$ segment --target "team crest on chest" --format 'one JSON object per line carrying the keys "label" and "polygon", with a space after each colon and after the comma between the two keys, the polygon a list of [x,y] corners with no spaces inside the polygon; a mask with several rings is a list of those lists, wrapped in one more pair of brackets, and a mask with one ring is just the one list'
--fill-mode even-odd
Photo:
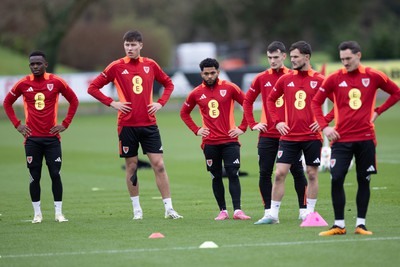
{"label": "team crest on chest", "polygon": [[211,167],[213,163],[213,160],[211,159],[207,159],[206,162],[207,166]]}
{"label": "team crest on chest", "polygon": [[27,156],[26,158],[28,163],[30,163],[28,164],[32,163],[33,159],[33,156]]}
{"label": "team crest on chest", "polygon": [[310,87],[313,89],[315,89],[318,83],[317,81],[310,81]]}
{"label": "team crest on chest", "polygon": [[362,85],[363,83],[364,87],[368,87],[370,83],[370,79],[368,78],[363,78],[362,81]]}
{"label": "team crest on chest", "polygon": [[220,94],[223,98],[226,94],[227,90],[220,90]]}
{"label": "team crest on chest", "polygon": [[146,74],[148,74],[150,69],[148,66],[144,66],[143,68]]}
{"label": "team crest on chest", "polygon": [[52,91],[54,87],[54,84],[47,84],[47,89],[50,91]]}
{"label": "team crest on chest", "polygon": [[124,146],[122,147],[124,154],[125,152],[125,154],[129,152],[129,147],[128,146]]}

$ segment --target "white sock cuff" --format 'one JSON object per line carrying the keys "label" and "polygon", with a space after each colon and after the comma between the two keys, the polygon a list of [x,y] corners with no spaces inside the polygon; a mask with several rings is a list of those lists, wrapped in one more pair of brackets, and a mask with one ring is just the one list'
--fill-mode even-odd
{"label": "white sock cuff", "polygon": [[271,200],[271,209],[277,208],[278,210],[280,208],[281,202],[282,201],[275,201]]}
{"label": "white sock cuff", "polygon": [[132,201],[137,200],[139,200],[139,196],[134,196],[132,197],[133,196],[130,197]]}
{"label": "white sock cuff", "polygon": [[62,201],[54,201],[55,213],[56,214],[62,214]]}
{"label": "white sock cuff", "polygon": [[130,197],[132,202],[133,208],[135,210],[140,210],[141,208],[139,198],[139,196],[133,196],[135,197]]}
{"label": "white sock cuff", "polygon": [[364,218],[358,218],[357,216],[356,223],[356,227],[359,225],[364,225],[365,227],[366,219]]}
{"label": "white sock cuff", "polygon": [[278,218],[279,214],[280,204],[281,206],[281,201],[273,201],[272,199],[271,204],[270,215],[275,218]]}
{"label": "white sock cuff", "polygon": [[172,199],[170,198],[164,198],[163,201],[164,205],[166,210],[173,209],[172,204]]}
{"label": "white sock cuff", "polygon": [[342,228],[346,227],[345,226],[345,220],[336,220],[335,219],[334,224]]}

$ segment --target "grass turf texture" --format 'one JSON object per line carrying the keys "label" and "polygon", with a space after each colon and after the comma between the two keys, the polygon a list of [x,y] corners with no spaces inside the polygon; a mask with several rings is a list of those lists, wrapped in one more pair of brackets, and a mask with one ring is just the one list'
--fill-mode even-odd
{"label": "grass turf texture", "polygon": [[[345,185],[347,199],[346,212],[347,236],[319,237],[318,233],[328,227],[299,227],[298,210],[292,177],[288,176],[286,183],[286,191],[280,214],[280,225],[253,225],[264,213],[258,188],[257,133],[249,131],[241,136],[241,170],[248,172],[249,176],[241,178],[243,210],[253,218],[249,221],[213,221],[219,211],[212,193],[210,176],[205,169],[205,164],[200,147],[200,138],[193,135],[180,120],[178,111],[160,111],[157,117],[163,140],[165,162],[170,179],[174,208],[185,217],[181,220],[164,220],[164,208],[155,184],[153,172],[148,169],[140,169],[141,203],[144,213],[143,221],[132,221],[132,208],[124,180],[123,160],[118,158],[116,124],[116,114],[107,114],[100,116],[85,116],[78,114],[69,129],[62,134],[63,158],[62,176],[64,188],[63,212],[70,221],[66,223],[55,223],[50,179],[45,164],[42,173],[42,209],[44,220],[41,224],[30,224],[33,214],[28,188],[28,172],[25,165],[22,138],[6,119],[0,120],[0,166],[1,170],[0,191],[0,266],[211,266],[241,266],[245,264],[253,266],[397,266],[399,261],[400,239],[400,209],[398,169],[400,162],[400,145],[397,134],[400,108],[398,104],[378,118],[376,125],[378,140],[377,154],[379,173],[372,177],[370,206],[367,218],[367,228],[374,232],[374,236],[360,236],[353,234],[356,214],[355,195],[357,186],[354,167],[348,174]],[[320,192],[316,209],[331,226],[333,220],[333,212],[330,197],[330,181],[328,173],[320,173]],[[233,212],[227,182],[225,178],[226,199],[231,217]],[[217,244],[219,248],[199,249],[200,245],[207,240]],[[161,239],[148,239],[149,235],[155,232],[161,232],[166,237]],[[139,153],[142,160],[147,158]]]}

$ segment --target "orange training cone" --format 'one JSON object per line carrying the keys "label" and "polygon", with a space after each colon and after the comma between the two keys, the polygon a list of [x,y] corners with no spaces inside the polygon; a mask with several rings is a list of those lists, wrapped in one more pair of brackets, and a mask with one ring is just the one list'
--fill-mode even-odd
{"label": "orange training cone", "polygon": [[306,218],[300,225],[302,227],[313,227],[324,226],[328,226],[328,224],[321,216],[318,212],[311,212]]}
{"label": "orange training cone", "polygon": [[153,233],[148,237],[153,239],[156,238],[162,238],[166,237],[162,234],[158,232],[154,233]]}

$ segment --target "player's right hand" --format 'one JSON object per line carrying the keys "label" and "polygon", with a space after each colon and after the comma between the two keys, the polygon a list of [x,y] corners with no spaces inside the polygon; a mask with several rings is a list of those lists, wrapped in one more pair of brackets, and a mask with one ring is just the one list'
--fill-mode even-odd
{"label": "player's right hand", "polygon": [[260,123],[256,124],[255,126],[253,126],[252,130],[256,130],[260,132],[267,132],[267,124],[265,123]]}
{"label": "player's right hand", "polygon": [[290,129],[289,126],[287,126],[285,122],[279,122],[276,126],[276,128],[279,132],[281,135],[285,135],[289,133]]}
{"label": "player's right hand", "polygon": [[130,112],[132,110],[131,103],[132,102],[120,102],[112,101],[110,104],[111,107],[119,111],[120,111],[125,114]]}
{"label": "player's right hand", "polygon": [[26,125],[20,124],[17,128],[18,132],[19,132],[25,137],[29,137],[31,134],[31,129]]}
{"label": "player's right hand", "polygon": [[210,134],[210,130],[208,128],[204,128],[202,127],[198,130],[197,135],[198,136],[200,136],[205,137],[209,135]]}
{"label": "player's right hand", "polygon": [[331,141],[335,141],[340,138],[340,136],[338,132],[333,128],[335,127],[328,126],[323,129],[323,131],[324,135]]}

